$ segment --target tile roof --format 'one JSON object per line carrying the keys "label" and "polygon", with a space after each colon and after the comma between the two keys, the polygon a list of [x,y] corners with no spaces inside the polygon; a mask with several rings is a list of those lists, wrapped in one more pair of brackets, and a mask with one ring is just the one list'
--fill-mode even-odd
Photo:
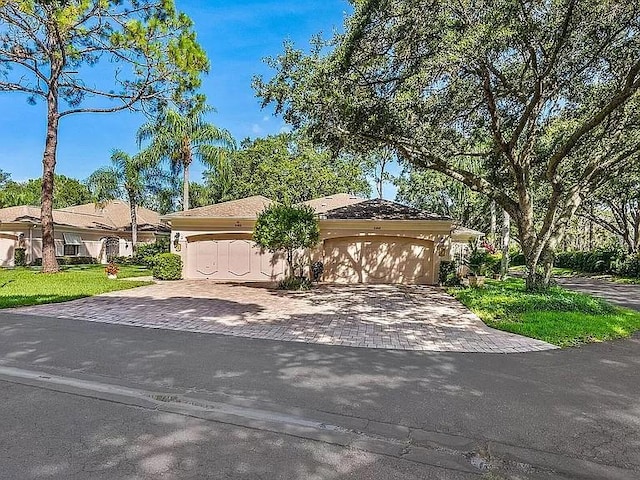
{"label": "tile roof", "polygon": [[[129,206],[126,202],[118,201],[108,202],[103,208],[96,207],[93,203],[60,209],[53,209],[54,224],[79,228],[121,231],[131,229]],[[0,223],[16,223],[23,222],[40,224],[40,207],[30,206],[16,206],[0,209]],[[169,230],[168,226],[162,223],[157,213],[139,206],[138,211],[139,230]]]}
{"label": "tile roof", "polygon": [[324,213],[320,218],[333,219],[346,219],[383,220],[452,220],[448,217],[442,216],[430,213],[411,207],[394,202],[380,199],[373,199],[329,210]]}
{"label": "tile roof", "polygon": [[220,218],[254,218],[268,206],[273,202],[269,199],[260,195],[224,202],[173,213],[162,218],[171,219],[185,217]]}
{"label": "tile roof", "polygon": [[[130,230],[131,226],[130,211],[130,207],[128,203],[120,200],[115,200],[100,206],[93,203],[69,207],[62,209],[56,211],[61,212],[67,212],[77,214],[98,216],[104,218],[109,225],[118,230]],[[143,207],[137,207],[137,221],[139,230],[148,230],[165,229],[166,225],[161,222],[159,213]]]}
{"label": "tile roof", "polygon": [[319,215],[333,209],[342,207],[362,202],[364,202],[366,199],[353,195],[344,193],[340,193],[303,202],[300,204],[311,206]]}

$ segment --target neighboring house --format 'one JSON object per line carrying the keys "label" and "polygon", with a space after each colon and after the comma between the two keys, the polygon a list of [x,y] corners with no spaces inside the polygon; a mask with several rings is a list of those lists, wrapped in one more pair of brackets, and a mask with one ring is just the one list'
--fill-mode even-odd
{"label": "neighboring house", "polygon": [[[368,200],[345,194],[339,194],[304,202],[318,213],[321,238],[319,246],[308,254],[309,261],[322,261],[324,266],[323,281],[340,283],[386,283],[433,284],[437,282],[437,273],[440,260],[449,257],[450,237],[455,224],[451,219],[385,200]],[[261,196],[256,196],[174,213],[163,217],[172,227],[172,250],[182,256],[184,267],[184,277],[188,279],[212,279],[224,281],[269,281],[281,278],[285,272],[285,263],[279,256],[260,251],[251,239],[256,217],[272,200]]]}
{"label": "neighboring house", "polygon": [[[90,257],[101,263],[105,263],[109,257],[132,256],[130,210],[128,203],[120,201],[112,201],[99,208],[94,203],[54,210],[55,237],[56,257]],[[18,206],[0,209],[0,266],[9,267],[14,265],[15,248],[24,248],[28,263],[33,263],[42,257],[42,242],[40,216],[40,207],[28,206]],[[153,242],[159,236],[169,236],[170,228],[161,221],[157,213],[139,206],[137,211],[138,219],[138,243]]]}

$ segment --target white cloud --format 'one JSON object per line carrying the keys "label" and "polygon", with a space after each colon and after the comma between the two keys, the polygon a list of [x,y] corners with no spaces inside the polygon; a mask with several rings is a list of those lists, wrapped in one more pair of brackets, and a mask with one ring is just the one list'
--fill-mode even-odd
{"label": "white cloud", "polygon": [[253,134],[258,135],[260,135],[263,131],[262,127],[256,123],[254,123],[251,129]]}

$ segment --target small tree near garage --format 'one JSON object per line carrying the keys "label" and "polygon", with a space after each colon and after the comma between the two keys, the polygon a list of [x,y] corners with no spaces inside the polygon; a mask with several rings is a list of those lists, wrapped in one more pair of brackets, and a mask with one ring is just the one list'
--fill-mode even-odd
{"label": "small tree near garage", "polygon": [[259,247],[271,253],[286,253],[289,279],[294,276],[294,258],[296,250],[312,248],[319,243],[319,224],[314,210],[308,206],[292,206],[281,204],[272,204],[259,214],[254,228],[253,239]]}

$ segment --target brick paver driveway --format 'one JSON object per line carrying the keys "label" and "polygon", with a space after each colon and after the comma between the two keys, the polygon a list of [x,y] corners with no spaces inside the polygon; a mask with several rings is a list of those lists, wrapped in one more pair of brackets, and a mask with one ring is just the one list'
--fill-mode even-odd
{"label": "brick paver driveway", "polygon": [[288,292],[275,290],[259,284],[224,284],[199,280],[193,281],[168,282],[57,304],[18,308],[12,312],[137,326],[278,340],[360,347],[414,350],[503,353],[543,350],[555,348],[547,343],[491,329],[456,300],[439,289],[425,286],[360,285],[348,286],[321,286],[309,292]]}

